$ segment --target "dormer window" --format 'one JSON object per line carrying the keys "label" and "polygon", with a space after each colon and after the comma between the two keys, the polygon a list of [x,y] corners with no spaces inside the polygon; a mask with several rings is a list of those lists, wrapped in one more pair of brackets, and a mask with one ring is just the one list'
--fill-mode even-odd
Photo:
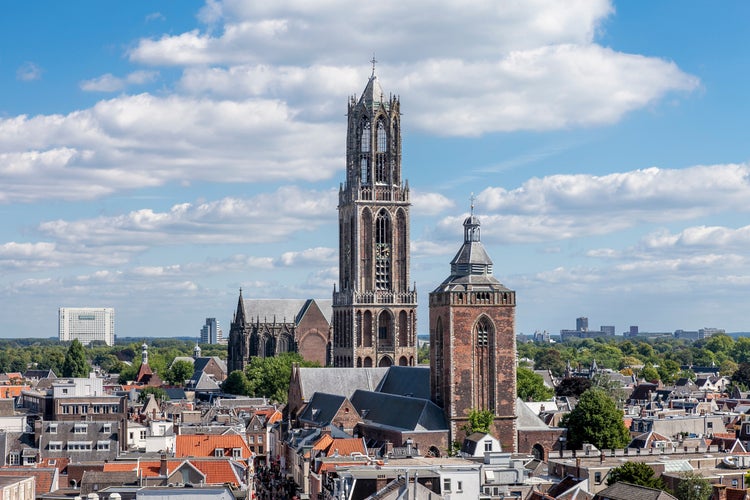
{"label": "dormer window", "polygon": [[217,457],[223,457],[224,455],[224,449],[222,448],[216,448],[214,451],[214,456]]}
{"label": "dormer window", "polygon": [[87,430],[87,425],[85,424],[75,424],[74,427],[74,433],[77,434],[86,434]]}

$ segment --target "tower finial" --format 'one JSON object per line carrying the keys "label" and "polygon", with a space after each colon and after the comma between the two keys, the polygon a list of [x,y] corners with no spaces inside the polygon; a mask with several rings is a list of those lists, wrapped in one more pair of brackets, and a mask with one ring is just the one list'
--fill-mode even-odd
{"label": "tower finial", "polygon": [[371,60],[370,61],[372,65],[372,71],[371,78],[375,76],[375,66],[378,61],[375,59],[375,55],[373,52],[373,56]]}
{"label": "tower finial", "polygon": [[476,198],[473,192],[472,192],[470,196],[470,215],[473,216],[474,214],[474,203],[476,199]]}

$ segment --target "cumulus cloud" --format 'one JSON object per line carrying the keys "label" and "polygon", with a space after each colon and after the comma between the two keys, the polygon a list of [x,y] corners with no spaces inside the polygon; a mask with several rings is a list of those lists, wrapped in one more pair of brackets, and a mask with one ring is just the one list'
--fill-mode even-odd
{"label": "cumulus cloud", "polygon": [[[607,234],[643,223],[662,223],[690,219],[740,209],[746,205],[743,200],[750,196],[750,167],[746,164],[728,164],[671,169],[650,168],[600,176],[582,174],[576,175],[556,175],[530,179],[517,188],[509,190],[501,187],[490,187],[478,194],[478,204],[484,212],[480,217],[483,229],[483,237],[492,241],[521,243],[552,241],[600,234]],[[459,217],[446,217],[439,224],[442,233],[446,234],[460,224]]]}
{"label": "cumulus cloud", "polygon": [[159,75],[158,71],[145,71],[141,70],[130,73],[125,78],[116,77],[110,73],[105,74],[99,77],[81,82],[80,87],[83,91],[106,92],[115,92],[123,90],[127,87],[133,85],[142,85],[153,82]]}
{"label": "cumulus cloud", "polygon": [[279,260],[281,265],[290,267],[293,266],[314,264],[315,265],[334,263],[338,261],[338,252],[335,248],[318,247],[306,249],[302,251],[288,252],[283,253]]}
{"label": "cumulus cloud", "polygon": [[17,69],[16,74],[17,79],[21,81],[32,81],[41,79],[42,74],[43,70],[40,66],[32,62],[25,62]]}
{"label": "cumulus cloud", "polygon": [[223,243],[261,243],[274,242],[300,231],[310,231],[328,221],[325,216],[335,212],[336,194],[334,190],[324,192],[306,191],[293,187],[283,187],[274,192],[261,194],[251,199],[227,198],[198,204],[186,203],[175,205],[168,211],[160,212],[149,209],[141,209],[124,214],[71,221],[57,220],[40,223],[38,232],[59,242],[91,246],[111,245],[164,245],[214,243],[219,240]]}
{"label": "cumulus cloud", "polygon": [[42,199],[93,199],[122,190],[159,186],[169,182],[204,180],[230,182],[251,182],[303,180],[312,181],[329,178],[344,164],[339,146],[340,126],[300,122],[295,119],[296,112],[280,101],[266,100],[227,101],[171,96],[162,98],[146,94],[102,100],[92,108],[63,115],[19,116],[0,120],[0,182],[5,188],[0,194],[0,203],[30,202]]}
{"label": "cumulus cloud", "polygon": [[429,4],[430,18],[426,21],[421,8],[393,0],[375,9],[367,4],[354,5],[338,0],[307,8],[296,2],[275,2],[273,7],[248,6],[233,2],[209,2],[202,13],[209,25],[222,24],[222,30],[198,30],[141,41],[129,53],[130,60],[139,64],[187,66],[181,85],[184,90],[235,98],[263,95],[283,96],[291,102],[305,99],[304,115],[318,116],[332,109],[328,104],[332,95],[355,88],[362,77],[354,68],[362,69],[362,53],[369,53],[375,39],[383,62],[376,70],[381,79],[406,98],[413,126],[441,135],[472,136],[501,131],[557,129],[563,127],[611,123],[673,91],[691,91],[699,85],[698,79],[682,72],[674,63],[656,58],[621,53],[595,44],[595,36],[600,25],[614,10],[608,1],[558,3],[547,0],[498,4],[481,0],[467,4],[448,0]]}

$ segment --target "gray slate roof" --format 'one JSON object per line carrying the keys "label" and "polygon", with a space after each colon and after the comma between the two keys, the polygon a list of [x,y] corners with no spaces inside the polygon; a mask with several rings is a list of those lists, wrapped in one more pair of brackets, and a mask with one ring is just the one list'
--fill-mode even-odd
{"label": "gray slate roof", "polygon": [[356,390],[375,391],[389,368],[313,368],[299,367],[299,375],[303,401],[309,401],[316,392],[335,393],[351,398]]}
{"label": "gray slate roof", "polygon": [[550,427],[524,403],[522,399],[517,398],[517,426],[518,430],[543,430],[550,429]]}
{"label": "gray slate roof", "polygon": [[432,402],[426,399],[359,390],[352,395],[351,401],[365,423],[409,431],[432,430],[447,430],[448,426],[442,410]]}
{"label": "gray slate roof", "polygon": [[602,490],[593,498],[604,500],[604,499],[617,500],[677,500],[675,497],[661,490],[622,482],[618,482]]}
{"label": "gray slate roof", "polygon": [[329,324],[332,322],[332,299],[243,299],[244,308],[248,321],[273,322],[275,317],[276,323],[298,323],[312,301],[316,303]]}
{"label": "gray slate roof", "polygon": [[318,426],[324,426],[329,425],[344,402],[346,398],[343,396],[324,393],[316,392],[303,411],[298,418],[302,421],[312,423]]}
{"label": "gray slate roof", "polygon": [[425,367],[391,366],[388,370],[378,386],[377,392],[414,397],[425,399],[430,399],[430,367]]}

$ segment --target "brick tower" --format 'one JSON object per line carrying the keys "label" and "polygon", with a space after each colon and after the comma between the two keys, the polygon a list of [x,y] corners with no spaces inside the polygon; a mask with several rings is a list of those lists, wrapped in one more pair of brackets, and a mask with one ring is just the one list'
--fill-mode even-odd
{"label": "brick tower", "polygon": [[373,68],[373,72],[360,98],[351,97],[348,108],[348,116],[346,180],[339,189],[339,282],[333,293],[333,334],[332,361],[336,367],[363,367],[399,365],[410,366],[416,364],[416,315],[417,299],[416,288],[409,289],[409,212],[410,208],[408,183],[402,181],[401,164],[400,101],[394,96],[385,97]]}
{"label": "brick tower", "polygon": [[502,444],[504,451],[517,451],[516,418],[516,347],[514,327],[515,307],[515,293],[504,286],[492,275],[492,262],[480,241],[480,222],[474,215],[472,205],[472,213],[464,222],[464,242],[451,263],[451,275],[429,295],[431,390],[433,401],[443,408],[450,427],[450,440],[461,441],[466,434],[461,428],[467,424],[470,410],[491,410],[495,416],[493,434]]}

